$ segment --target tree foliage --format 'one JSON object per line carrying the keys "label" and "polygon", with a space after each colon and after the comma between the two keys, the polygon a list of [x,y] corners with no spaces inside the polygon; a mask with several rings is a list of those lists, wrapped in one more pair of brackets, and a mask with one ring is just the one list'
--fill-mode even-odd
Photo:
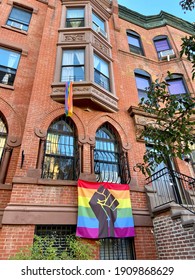
{"label": "tree foliage", "polygon": [[195,98],[194,98],[188,94],[180,95],[170,95],[168,92],[168,83],[164,81],[160,83],[157,79],[147,91],[148,99],[143,98],[139,104],[140,109],[149,114],[152,120],[152,122],[146,125],[141,134],[141,138],[145,139],[146,145],[150,144],[154,148],[146,150],[143,159],[144,163],[138,163],[136,166],[142,173],[150,175],[152,171],[156,168],[156,166],[163,162],[166,164],[169,157],[177,157],[181,159],[191,151],[191,146],[195,140],[195,136],[193,130],[195,123],[191,117],[195,112]]}
{"label": "tree foliage", "polygon": [[42,237],[35,235],[33,245],[23,248],[17,253],[13,256],[10,257],[10,260],[89,260],[94,258],[94,247],[88,243],[86,244],[74,236],[76,235],[70,235],[65,238],[66,247],[63,251],[59,246],[56,246],[56,239],[55,235]]}
{"label": "tree foliage", "polygon": [[181,5],[181,6],[183,10],[188,10],[192,11],[194,9],[195,5],[195,0],[183,0],[178,3]]}

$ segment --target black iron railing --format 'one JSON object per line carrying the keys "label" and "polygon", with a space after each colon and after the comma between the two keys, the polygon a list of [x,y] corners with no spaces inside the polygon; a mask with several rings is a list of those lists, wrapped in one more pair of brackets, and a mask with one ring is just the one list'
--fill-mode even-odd
{"label": "black iron railing", "polygon": [[148,185],[151,185],[154,195],[155,199],[155,203],[154,207],[158,207],[171,202],[175,202],[195,214],[195,179],[193,178],[173,170],[170,170],[166,167],[156,172],[146,179]]}
{"label": "black iron railing", "polygon": [[111,151],[107,152],[94,149],[94,169],[96,176],[97,181],[100,182],[104,182],[119,183],[126,184],[130,183],[130,179],[131,179],[129,166],[128,162],[127,153],[122,152],[121,154],[114,152]]}

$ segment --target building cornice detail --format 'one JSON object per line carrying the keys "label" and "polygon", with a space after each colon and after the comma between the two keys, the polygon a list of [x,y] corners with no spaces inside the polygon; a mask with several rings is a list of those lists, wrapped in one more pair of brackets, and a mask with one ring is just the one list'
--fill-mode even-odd
{"label": "building cornice detail", "polygon": [[146,16],[131,10],[123,6],[119,5],[119,18],[120,18],[135,24],[146,29],[151,29],[168,25],[185,32],[190,34],[194,34],[195,32],[195,25],[182,19],[174,16],[170,14],[163,11],[162,11],[157,15]]}

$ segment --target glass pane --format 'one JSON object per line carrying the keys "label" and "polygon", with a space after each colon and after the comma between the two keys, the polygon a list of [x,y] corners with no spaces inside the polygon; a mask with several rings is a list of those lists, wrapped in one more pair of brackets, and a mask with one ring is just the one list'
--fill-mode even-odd
{"label": "glass pane", "polygon": [[20,57],[20,54],[16,52],[11,51],[6,49],[0,48],[0,65],[14,69],[17,69]]}
{"label": "glass pane", "polygon": [[94,68],[98,70],[99,72],[103,74],[107,77],[109,77],[109,68],[108,63],[95,54],[94,55]]}
{"label": "glass pane", "polygon": [[157,52],[158,52],[170,49],[167,39],[161,39],[163,40],[158,40],[154,42],[156,47]]}
{"label": "glass pane", "polygon": [[138,89],[145,90],[149,87],[150,87],[150,83],[149,79],[144,77],[138,76],[136,76],[136,85]]}
{"label": "glass pane", "polygon": [[63,52],[62,64],[63,66],[68,65],[84,65],[84,50],[66,50],[64,51]]}
{"label": "glass pane", "polygon": [[128,43],[135,46],[140,48],[140,42],[139,38],[137,38],[133,36],[130,36],[129,34],[128,39]]}
{"label": "glass pane", "polygon": [[72,19],[79,18],[83,18],[84,16],[84,9],[82,8],[68,8],[67,11],[67,18],[71,19],[74,18]]}
{"label": "glass pane", "polygon": [[15,20],[21,23],[27,24],[28,25],[30,21],[31,17],[31,14],[33,14],[29,11],[24,10],[19,8],[13,7],[9,17],[9,20]]}
{"label": "glass pane", "polygon": [[94,24],[93,27],[94,30],[96,30],[98,26],[99,27],[104,31],[105,31],[105,24],[104,20],[103,20],[95,14],[93,12],[92,16],[92,20]]}
{"label": "glass pane", "polygon": [[169,80],[166,82],[170,85],[168,87],[170,94],[176,95],[177,94],[185,94],[186,92],[186,90],[182,79],[178,79],[174,80]]}

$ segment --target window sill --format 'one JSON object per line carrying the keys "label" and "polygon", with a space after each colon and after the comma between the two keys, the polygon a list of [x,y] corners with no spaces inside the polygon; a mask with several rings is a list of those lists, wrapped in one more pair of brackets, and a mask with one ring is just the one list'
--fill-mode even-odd
{"label": "window sill", "polygon": [[4,88],[10,90],[14,90],[14,86],[4,84],[0,83],[0,88]]}
{"label": "window sill", "polygon": [[7,29],[21,34],[26,35],[28,34],[28,32],[15,28],[7,25],[3,25],[0,27]]}
{"label": "window sill", "polygon": [[[99,110],[97,109],[102,110],[108,112],[117,112],[118,110],[118,98],[114,95],[103,88],[101,87],[97,84],[93,82],[74,82],[73,85],[73,101],[74,105],[88,111]],[[64,103],[65,89],[65,87],[64,83],[53,83],[52,86],[52,90],[51,97],[54,101],[65,104]]]}

